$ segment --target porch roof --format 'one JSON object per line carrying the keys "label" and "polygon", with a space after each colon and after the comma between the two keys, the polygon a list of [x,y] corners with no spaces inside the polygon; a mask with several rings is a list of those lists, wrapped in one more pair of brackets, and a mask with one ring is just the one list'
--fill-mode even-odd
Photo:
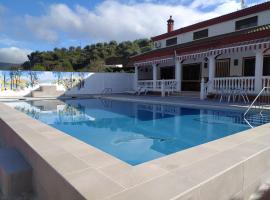
{"label": "porch roof", "polygon": [[142,54],[132,57],[133,62],[136,66],[140,66],[153,64],[164,63],[171,61],[176,57],[179,61],[191,58],[205,57],[210,56],[215,56],[223,53],[227,53],[245,51],[255,49],[261,49],[270,48],[270,24],[261,26],[244,30],[222,35],[216,36],[187,43],[164,48],[155,50]]}

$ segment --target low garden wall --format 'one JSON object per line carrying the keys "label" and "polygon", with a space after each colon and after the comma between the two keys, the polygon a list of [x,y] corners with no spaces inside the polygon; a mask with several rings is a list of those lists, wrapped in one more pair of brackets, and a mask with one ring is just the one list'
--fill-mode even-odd
{"label": "low garden wall", "polygon": [[134,86],[134,74],[130,73],[102,73],[80,72],[65,72],[43,71],[0,71],[0,97],[13,96],[29,96],[31,92],[38,89],[42,85],[53,85],[57,86],[57,90],[65,92],[64,95],[74,95],[97,94],[101,94],[105,88],[111,88],[112,93],[121,93],[128,90],[132,90]]}

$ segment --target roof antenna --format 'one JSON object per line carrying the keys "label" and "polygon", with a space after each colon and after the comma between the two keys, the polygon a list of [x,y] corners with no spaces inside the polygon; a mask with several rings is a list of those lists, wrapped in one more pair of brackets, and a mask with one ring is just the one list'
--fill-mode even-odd
{"label": "roof antenna", "polygon": [[241,0],[241,9],[242,9],[246,8],[245,0]]}

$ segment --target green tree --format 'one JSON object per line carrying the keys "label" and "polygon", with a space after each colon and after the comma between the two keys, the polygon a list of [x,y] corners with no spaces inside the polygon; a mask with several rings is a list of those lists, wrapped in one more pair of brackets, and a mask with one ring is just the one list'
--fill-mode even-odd
{"label": "green tree", "polygon": [[56,48],[52,51],[48,51],[38,52],[40,51],[32,52],[28,57],[28,61],[22,64],[22,68],[26,70],[37,70],[60,71],[81,71],[85,70],[92,71],[102,71],[109,70],[104,67],[108,59],[112,63],[123,64],[124,68],[128,65],[131,56],[151,50],[153,45],[151,41],[147,39],[140,39],[133,41],[126,41],[119,43],[115,41],[106,42],[102,43],[100,42],[96,44],[86,45],[84,48],[72,46],[68,48]]}

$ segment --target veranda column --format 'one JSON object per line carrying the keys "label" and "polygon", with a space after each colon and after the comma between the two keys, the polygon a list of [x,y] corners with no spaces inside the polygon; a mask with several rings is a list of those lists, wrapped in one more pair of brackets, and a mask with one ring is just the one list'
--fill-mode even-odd
{"label": "veranda column", "polygon": [[182,63],[178,60],[176,60],[175,63],[175,78],[177,82],[177,88],[176,86],[177,91],[181,92],[181,87],[182,89],[181,85],[182,77]]}
{"label": "veranda column", "polygon": [[135,70],[134,83],[134,89],[137,90],[138,86],[138,66],[135,66]]}
{"label": "veranda column", "polygon": [[209,82],[210,84],[208,89],[210,93],[211,92],[213,91],[213,83],[215,76],[215,57],[213,56],[209,57],[208,56],[208,60],[209,76]]}
{"label": "veranda column", "polygon": [[258,94],[262,89],[262,84],[263,68],[263,52],[261,51],[257,51],[256,53],[255,70],[255,92]]}
{"label": "veranda column", "polygon": [[152,64],[153,71],[152,69],[153,73],[153,89],[155,90],[157,85],[156,81],[157,83],[157,65],[156,64]]}

